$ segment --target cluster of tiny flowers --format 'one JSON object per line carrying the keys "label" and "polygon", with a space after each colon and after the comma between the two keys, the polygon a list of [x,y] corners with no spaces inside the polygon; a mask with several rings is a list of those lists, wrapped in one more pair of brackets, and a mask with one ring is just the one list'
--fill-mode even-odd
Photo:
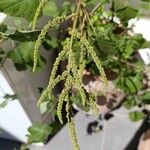
{"label": "cluster of tiny flowers", "polygon": [[[75,126],[73,121],[73,117],[71,115],[73,114],[70,114],[70,110],[71,106],[70,107],[69,101],[67,101],[66,108],[66,112],[67,112],[66,116],[68,123],[68,128],[72,141],[74,150],[80,150],[77,139],[76,131],[75,130]],[[66,97],[67,100],[69,97]]]}
{"label": "cluster of tiny flowers", "polygon": [[63,124],[62,113],[62,109],[63,103],[65,99],[68,100],[65,98],[68,98],[69,90],[71,89],[72,85],[72,78],[69,74],[66,80],[65,85],[65,86],[60,95],[58,100],[57,109],[57,115],[59,120],[61,124]]}
{"label": "cluster of tiny flowers", "polygon": [[82,74],[79,74],[78,69],[76,64],[75,55],[73,51],[72,50],[70,51],[71,55],[70,54],[71,63],[70,64],[72,73],[75,80],[75,82],[78,88],[78,90],[81,96],[83,102],[83,106],[84,104],[85,106],[86,96],[83,85],[82,81],[82,77],[80,75]]}
{"label": "cluster of tiny flowers", "polygon": [[108,83],[106,75],[102,66],[102,64],[96,53],[94,49],[91,45],[89,41],[84,37],[86,36],[84,36],[78,32],[76,31],[72,32],[75,34],[77,38],[79,38],[81,42],[86,48],[88,54],[90,54],[98,69],[101,75],[103,81],[107,88],[108,84]]}
{"label": "cluster of tiny flowers", "polygon": [[32,26],[33,31],[34,30],[36,26],[37,20],[40,14],[42,9],[48,0],[41,0],[37,9],[36,10],[33,21]]}
{"label": "cluster of tiny flowers", "polygon": [[93,101],[95,100],[90,96],[89,98],[90,104],[92,108],[92,109],[96,116],[98,116],[99,115],[99,111],[98,106],[96,102],[97,101]]}
{"label": "cluster of tiny flowers", "polygon": [[68,123],[68,127],[69,131],[72,141],[74,150],[80,150],[77,140],[77,137],[75,129],[75,125],[72,117],[71,117]]}
{"label": "cluster of tiny flowers", "polygon": [[56,84],[65,79],[65,78],[68,74],[68,71],[65,71],[61,74],[63,75],[59,75],[55,78],[58,68],[60,62],[63,58],[67,52],[68,50],[68,44],[65,46],[64,47],[62,51],[61,51],[56,59],[54,65],[53,63],[53,67],[51,73],[51,74],[48,85],[46,89],[45,91],[44,89],[44,91],[39,99],[38,104],[38,105],[43,101],[44,101],[47,96],[50,100],[51,99],[52,91],[52,90],[55,86]]}
{"label": "cluster of tiny flowers", "polygon": [[80,51],[80,59],[79,72],[79,73],[82,81],[83,72],[85,68],[86,62],[86,57],[85,59],[86,52],[85,47],[81,42]]}
{"label": "cluster of tiny flowers", "polygon": [[34,51],[34,61],[33,72],[35,72],[37,65],[39,57],[39,49],[42,44],[43,41],[46,35],[46,34],[50,28],[51,28],[67,20],[76,18],[76,14],[72,14],[68,16],[63,16],[54,18],[54,19],[49,21],[47,24],[48,25],[45,25],[40,34],[38,37],[38,38],[35,44]]}
{"label": "cluster of tiny flowers", "polygon": [[[76,86],[79,93],[82,99],[82,105],[85,106],[89,103],[94,112],[98,115],[98,109],[96,101],[95,102],[93,98],[89,93],[89,96],[86,95],[86,91],[83,84],[82,80],[83,76],[83,72],[86,66],[86,55],[90,55],[93,60],[95,63],[101,75],[103,81],[106,86],[108,85],[107,80],[102,64],[97,55],[94,49],[91,45],[89,41],[87,39],[85,33],[84,35],[78,32],[74,29],[74,25],[73,24],[73,28],[70,32],[71,37],[68,42],[63,48],[61,52],[58,55],[53,65],[47,88],[44,90],[38,102],[38,105],[45,100],[47,100],[47,98],[50,102],[53,98],[53,90],[54,88],[60,81],[65,80],[64,87],[59,96],[58,95],[57,111],[57,115],[59,120],[61,124],[63,124],[63,120],[62,111],[64,102],[66,101],[66,112],[67,112],[66,116],[68,123],[68,127],[69,131],[72,141],[74,150],[80,150],[77,140],[77,138],[75,130],[75,125],[73,121],[71,105],[72,103],[69,99],[70,90],[72,90],[72,87]],[[75,24],[77,21],[77,14],[72,14],[68,16],[65,16],[57,17],[47,23],[41,31],[41,32],[35,44],[34,51],[34,55],[33,53],[34,59],[33,72],[35,72],[38,62],[40,56],[39,51],[41,45],[49,29],[69,19],[73,19]],[[67,64],[66,69],[61,75],[57,75],[58,66],[65,56],[69,57],[68,58],[68,66]],[[43,7],[47,1],[48,0],[41,0],[39,6],[36,11],[33,22],[33,29],[35,29],[37,20]],[[76,53],[73,49],[74,40],[80,40],[80,54],[79,63],[77,62],[76,57]]]}

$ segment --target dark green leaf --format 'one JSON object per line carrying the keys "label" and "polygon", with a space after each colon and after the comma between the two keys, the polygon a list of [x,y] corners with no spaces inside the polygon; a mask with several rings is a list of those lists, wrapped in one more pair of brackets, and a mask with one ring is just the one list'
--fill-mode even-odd
{"label": "dark green leaf", "polygon": [[59,12],[58,7],[57,9],[56,1],[51,0],[47,2],[43,8],[43,13],[45,16],[49,16],[54,17],[58,16]]}
{"label": "dark green leaf", "polygon": [[3,108],[7,106],[8,102],[12,101],[17,99],[17,95],[15,94],[9,95],[11,94],[4,94],[6,95],[2,98],[6,99],[1,103],[0,104],[0,108]]}
{"label": "dark green leaf", "polygon": [[114,42],[107,40],[101,37],[99,37],[99,46],[102,52],[103,53],[109,55],[112,53],[115,48],[115,46]]}
{"label": "dark green leaf", "polygon": [[[30,71],[32,70],[33,64],[33,54],[34,46],[35,42],[23,42],[25,43],[21,43],[16,49],[12,50],[8,53],[8,57],[12,59],[14,63],[17,70],[20,71],[28,69]],[[37,71],[38,71],[42,69],[42,68],[45,64],[45,60],[41,55],[40,58],[38,60],[38,64],[36,72]]]}
{"label": "dark green leaf", "polygon": [[48,39],[47,37],[43,43],[44,48],[47,50],[55,49],[55,48],[59,47],[58,41],[57,38],[53,37],[48,37]]}
{"label": "dark green leaf", "polygon": [[0,24],[0,32],[5,33],[3,32],[7,31],[7,26],[3,24]]}
{"label": "dark green leaf", "polygon": [[37,88],[40,94],[43,92],[44,88],[40,87]]}
{"label": "dark green leaf", "polygon": [[128,6],[126,7],[125,7],[121,9],[120,9],[117,11],[117,15],[122,21],[126,23],[128,21],[131,19],[136,17],[138,13],[138,10],[135,9],[129,6]]}
{"label": "dark green leaf", "polygon": [[72,95],[70,99],[73,103],[77,105],[79,108],[84,110],[88,112],[90,108],[89,105],[87,105],[83,106],[83,103],[81,98],[79,94],[75,94],[77,95]]}
{"label": "dark green leaf", "polygon": [[144,93],[141,98],[142,98],[142,101],[147,104],[150,104],[150,91],[148,91]]}
{"label": "dark green leaf", "polygon": [[33,124],[30,128],[29,126],[28,130],[29,134],[27,135],[28,137],[28,143],[32,143],[45,142],[45,141],[48,137],[49,135],[53,130],[53,128],[46,124],[38,123]]}
{"label": "dark green leaf", "polygon": [[116,11],[125,7],[124,2],[121,0],[114,0],[114,10]]}
{"label": "dark green leaf", "polygon": [[123,104],[123,105],[126,109],[130,109],[134,107],[136,104],[134,97],[130,96],[132,97],[127,97],[127,98]]}
{"label": "dark green leaf", "polygon": [[5,35],[15,41],[26,42],[32,41],[36,41],[40,32],[39,30],[31,31],[20,31],[16,30],[15,33],[9,34],[11,35]]}
{"label": "dark green leaf", "polygon": [[140,1],[146,2],[150,2],[150,0],[142,0]]}
{"label": "dark green leaf", "polygon": [[6,99],[10,99],[13,100],[17,99],[17,95],[16,94],[10,95],[11,94],[7,94],[3,97]]}
{"label": "dark green leaf", "polygon": [[133,94],[137,92],[137,91],[143,87],[142,81],[141,77],[137,75],[138,76],[132,77],[133,76],[125,77],[125,87],[127,92],[131,94]]}
{"label": "dark green leaf", "polygon": [[33,18],[35,14],[35,12],[39,4],[39,1],[37,0],[0,0],[0,12],[3,12],[11,16],[18,17],[26,18],[27,20],[31,21]]}
{"label": "dark green leaf", "polygon": [[50,127],[53,129],[50,134],[54,134],[58,132],[62,127],[64,125],[60,124],[59,120],[56,120],[54,123],[50,124]]}
{"label": "dark green leaf", "polygon": [[130,120],[134,122],[138,121],[144,118],[145,116],[146,115],[142,112],[136,111],[132,112],[130,112],[129,115]]}

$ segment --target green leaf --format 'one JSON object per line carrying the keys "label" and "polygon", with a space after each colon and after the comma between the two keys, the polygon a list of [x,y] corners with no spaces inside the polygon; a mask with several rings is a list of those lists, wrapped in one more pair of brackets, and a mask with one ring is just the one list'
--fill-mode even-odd
{"label": "green leaf", "polygon": [[150,91],[145,92],[142,96],[142,101],[147,104],[150,104]]}
{"label": "green leaf", "polygon": [[29,126],[28,130],[29,134],[27,135],[28,139],[28,143],[32,143],[45,142],[45,141],[48,137],[51,132],[52,132],[53,128],[46,124],[38,123],[33,124],[30,128]]}
{"label": "green leaf", "polygon": [[83,105],[81,97],[79,94],[75,94],[77,95],[72,95],[70,98],[70,100],[80,108],[83,110],[85,110],[87,113],[90,109],[90,108],[88,104],[87,103],[84,107]]}
{"label": "green leaf", "polygon": [[150,2],[150,0],[140,0],[143,2]]}
{"label": "green leaf", "polygon": [[120,9],[124,8],[124,6],[125,6],[123,1],[121,0],[114,0],[114,10],[116,11]]}
{"label": "green leaf", "polygon": [[43,8],[43,13],[45,16],[49,16],[54,17],[58,16],[59,12],[58,8],[57,7],[56,2],[55,2],[52,0],[51,0],[47,2]]}
{"label": "green leaf", "polygon": [[117,15],[121,20],[122,21],[126,23],[128,21],[133,18],[137,18],[136,17],[138,13],[138,10],[135,9],[129,6],[128,6],[126,7],[125,7],[121,9],[120,8],[117,12]]}
{"label": "green leaf", "polygon": [[133,111],[135,112],[130,112],[129,115],[130,120],[134,122],[138,121],[144,118],[145,116],[146,115],[142,112],[138,111]]}
{"label": "green leaf", "polygon": [[124,85],[127,92],[131,94],[134,94],[135,93],[143,87],[141,76],[137,75],[135,77],[131,76],[125,77],[125,85]]}
{"label": "green leaf", "polygon": [[4,94],[6,95],[2,98],[6,99],[1,103],[0,104],[0,108],[3,108],[7,106],[8,102],[12,101],[17,99],[17,95],[15,94],[9,95],[11,94]]}
{"label": "green leaf", "polygon": [[58,40],[57,38],[53,37],[48,37],[48,39],[47,37],[43,43],[44,48],[47,50],[55,49],[55,48],[59,47]]}
{"label": "green leaf", "polygon": [[7,35],[5,35],[15,41],[26,42],[32,41],[36,41],[40,32],[40,30],[36,30],[32,31],[34,30],[30,31],[20,31],[16,30],[14,33]]}
{"label": "green leaf", "polygon": [[118,47],[121,52],[122,56],[126,59],[130,58],[133,53],[136,52],[137,52],[138,49],[147,47],[147,45],[148,45],[146,41],[141,34],[137,34],[131,37],[125,35],[123,36],[119,39],[118,38],[117,45]]}
{"label": "green leaf", "polygon": [[124,103],[123,102],[123,106],[127,109],[130,109],[134,107],[136,104],[135,100],[133,96],[130,97],[128,96]]}
{"label": "green leaf", "polygon": [[25,18],[29,21],[31,21],[33,18],[35,14],[35,12],[39,4],[39,1],[37,0],[0,0],[0,12],[3,12],[11,16]]}
{"label": "green leaf", "polygon": [[8,100],[4,100],[1,104],[0,102],[0,109],[6,107],[8,103]]}
{"label": "green leaf", "polygon": [[16,100],[17,99],[17,95],[15,94],[9,95],[11,94],[6,94],[4,97],[4,98],[10,100],[8,99],[12,100]]}
{"label": "green leaf", "polygon": [[0,32],[5,33],[3,32],[7,31],[7,26],[3,24],[0,24]]}
{"label": "green leaf", "polygon": [[[28,69],[30,71],[32,70],[33,64],[33,54],[34,46],[35,42],[25,42],[23,43],[22,43],[15,49],[8,52],[8,57],[11,58],[14,63],[15,66],[18,71],[22,71]],[[45,64],[45,60],[41,55],[38,61],[38,66],[36,71],[38,71],[42,69],[42,66],[43,68]]]}

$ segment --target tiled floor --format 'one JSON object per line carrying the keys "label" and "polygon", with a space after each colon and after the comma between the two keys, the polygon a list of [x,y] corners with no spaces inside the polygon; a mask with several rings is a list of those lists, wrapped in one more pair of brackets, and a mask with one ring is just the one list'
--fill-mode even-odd
{"label": "tiled floor", "polygon": [[[99,131],[99,132],[88,135],[87,131],[86,131],[88,123],[89,123],[96,120],[97,119],[93,116],[86,116],[83,112],[79,112],[75,117],[75,120],[78,137],[79,142],[81,150],[124,150],[125,148],[133,137],[136,132],[140,126],[142,122],[143,121],[140,121],[136,123],[131,122],[128,117],[128,112],[123,107],[119,110],[113,111],[114,117],[107,121],[103,121],[102,124],[104,125],[103,127],[103,131]],[[31,150],[72,150],[72,146],[68,132],[66,125],[48,144],[43,147],[32,147]]]}

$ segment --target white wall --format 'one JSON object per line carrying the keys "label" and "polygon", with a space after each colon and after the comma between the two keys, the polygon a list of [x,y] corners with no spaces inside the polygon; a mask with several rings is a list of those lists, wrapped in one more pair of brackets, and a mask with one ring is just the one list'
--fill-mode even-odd
{"label": "white wall", "polygon": [[[26,136],[27,132],[27,128],[32,125],[31,121],[30,120],[20,103],[19,100],[15,100],[10,102],[9,102],[7,106],[3,108],[0,109],[0,128],[5,131],[6,131],[13,136],[15,137],[13,138],[20,140],[18,141],[26,142],[27,140]],[[0,103],[4,100],[3,97],[6,94],[14,94],[14,93],[5,77],[3,75],[2,71],[0,71]],[[1,137],[10,138],[5,135],[5,133],[1,133],[0,135]]]}
{"label": "white wall", "polygon": [[[53,120],[53,116],[51,115],[45,117],[45,116],[41,114],[37,107],[37,102],[39,95],[39,93],[37,87],[44,87],[47,85],[50,72],[50,69],[52,65],[53,59],[53,53],[51,52],[47,52],[43,50],[42,54],[45,55],[48,62],[43,71],[35,75],[27,71],[24,71],[18,72],[15,68],[12,61],[8,59],[2,68],[0,68],[0,102],[4,101],[3,100],[3,96],[7,93],[7,94],[11,94],[16,93],[20,100],[16,100],[8,103],[8,105],[4,108],[0,109],[0,129],[5,132],[1,134],[0,133],[0,137],[8,138],[14,139],[16,139],[20,141],[25,142],[27,141],[26,133],[27,135],[27,128],[34,122],[52,122]],[[0,23],[4,21],[6,23],[12,26],[14,25],[12,18],[8,17],[2,13],[0,13]],[[5,50],[10,49],[12,49],[12,42],[10,41],[1,45]],[[47,20],[45,22],[45,20],[41,22],[44,24],[48,21]],[[6,133],[10,133],[11,137]]]}

